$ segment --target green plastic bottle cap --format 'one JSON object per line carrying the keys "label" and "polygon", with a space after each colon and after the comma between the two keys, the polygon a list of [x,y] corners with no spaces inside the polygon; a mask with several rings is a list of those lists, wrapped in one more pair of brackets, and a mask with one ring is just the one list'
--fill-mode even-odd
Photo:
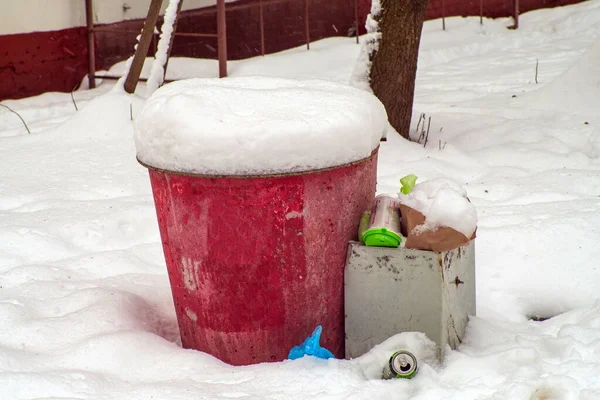
{"label": "green plastic bottle cap", "polygon": [[401,236],[396,233],[385,228],[375,228],[366,230],[362,237],[364,242],[366,246],[383,247],[399,247],[402,240]]}

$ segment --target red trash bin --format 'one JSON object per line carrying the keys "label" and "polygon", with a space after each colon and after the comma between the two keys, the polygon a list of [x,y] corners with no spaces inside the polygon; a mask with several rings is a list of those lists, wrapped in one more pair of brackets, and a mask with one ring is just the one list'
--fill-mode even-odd
{"label": "red trash bin", "polygon": [[135,119],[135,139],[138,159],[149,171],[159,225],[183,346],[207,352],[228,363],[238,365],[286,359],[291,348],[303,342],[319,324],[323,326],[321,344],[339,357],[344,357],[344,310],[343,279],[348,240],[357,239],[357,230],[362,213],[370,208],[376,189],[378,144],[387,124],[385,108],[373,94],[335,82],[286,80],[278,78],[249,77],[243,78],[182,80],[164,86],[151,96]]}
{"label": "red trash bin", "polygon": [[148,165],[160,230],[183,346],[209,353],[230,364],[241,365],[285,359],[292,347],[301,343],[319,325],[323,325],[322,346],[332,351],[336,357],[344,357],[343,275],[348,241],[357,238],[357,227],[362,213],[370,207],[375,193],[377,170],[377,149],[369,158],[328,169],[281,175],[245,177],[224,177],[187,174],[156,169]]}

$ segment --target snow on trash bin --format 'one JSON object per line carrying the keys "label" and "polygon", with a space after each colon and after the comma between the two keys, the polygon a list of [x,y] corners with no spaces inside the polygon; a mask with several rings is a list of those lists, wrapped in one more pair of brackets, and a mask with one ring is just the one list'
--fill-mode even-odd
{"label": "snow on trash bin", "polygon": [[158,220],[183,346],[207,352],[231,364],[245,364],[286,359],[290,348],[301,342],[316,325],[323,325],[322,345],[338,357],[344,357],[343,277],[347,242],[357,237],[356,230],[362,211],[371,205],[375,192],[378,145],[387,125],[385,109],[373,95],[345,85],[319,81],[296,81],[268,78],[240,78],[219,80],[199,79],[175,82],[161,88],[151,96],[135,121],[135,136],[138,160],[149,169]]}
{"label": "snow on trash bin", "polygon": [[135,121],[136,130],[135,137],[138,159],[147,165],[166,170],[209,175],[254,175],[299,172],[336,166],[366,158],[376,149],[387,126],[387,116],[384,107],[374,95],[347,85],[319,80],[300,81],[272,78],[253,77],[249,78],[207,79],[194,79],[175,82],[163,87],[150,97]]}

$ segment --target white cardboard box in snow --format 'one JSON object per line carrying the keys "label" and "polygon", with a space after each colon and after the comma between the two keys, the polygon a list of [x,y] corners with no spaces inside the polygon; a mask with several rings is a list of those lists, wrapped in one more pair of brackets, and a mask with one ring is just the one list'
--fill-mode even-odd
{"label": "white cardboard box in snow", "polygon": [[367,158],[377,147],[388,125],[385,108],[373,94],[344,84],[315,80],[305,81],[260,77],[217,79],[192,79],[179,81],[163,86],[149,98],[135,120],[135,139],[138,159],[147,165],[166,170],[211,175],[253,175],[298,172],[337,166]]}
{"label": "white cardboard box in snow", "polygon": [[447,252],[439,253],[401,248],[368,247],[357,242],[350,242],[345,273],[345,310],[346,358],[355,358],[367,352],[376,345],[399,333],[415,331],[423,332],[438,345],[438,356],[442,358],[447,344],[454,350],[462,340],[469,316],[476,313],[475,285],[475,263],[474,240],[467,245]]}

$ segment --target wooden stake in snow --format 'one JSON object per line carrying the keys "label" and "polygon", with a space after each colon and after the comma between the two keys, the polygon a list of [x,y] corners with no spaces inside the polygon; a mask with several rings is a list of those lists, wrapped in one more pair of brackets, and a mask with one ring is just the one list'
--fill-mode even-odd
{"label": "wooden stake in snow", "polygon": [[162,4],[162,0],[152,0],[144,25],[139,43],[134,56],[132,63],[125,81],[124,88],[127,93],[134,93],[141,74],[142,69],[150,46]]}
{"label": "wooden stake in snow", "polygon": [[444,0],[442,0],[442,27],[444,31],[446,30],[445,17],[445,4]]}
{"label": "wooden stake in snow", "polygon": [[483,0],[480,0],[480,25],[483,25]]}
{"label": "wooden stake in snow", "polygon": [[310,50],[310,35],[309,14],[309,0],[305,0],[305,13],[304,17],[305,27],[305,38],[306,42],[307,50]]}

